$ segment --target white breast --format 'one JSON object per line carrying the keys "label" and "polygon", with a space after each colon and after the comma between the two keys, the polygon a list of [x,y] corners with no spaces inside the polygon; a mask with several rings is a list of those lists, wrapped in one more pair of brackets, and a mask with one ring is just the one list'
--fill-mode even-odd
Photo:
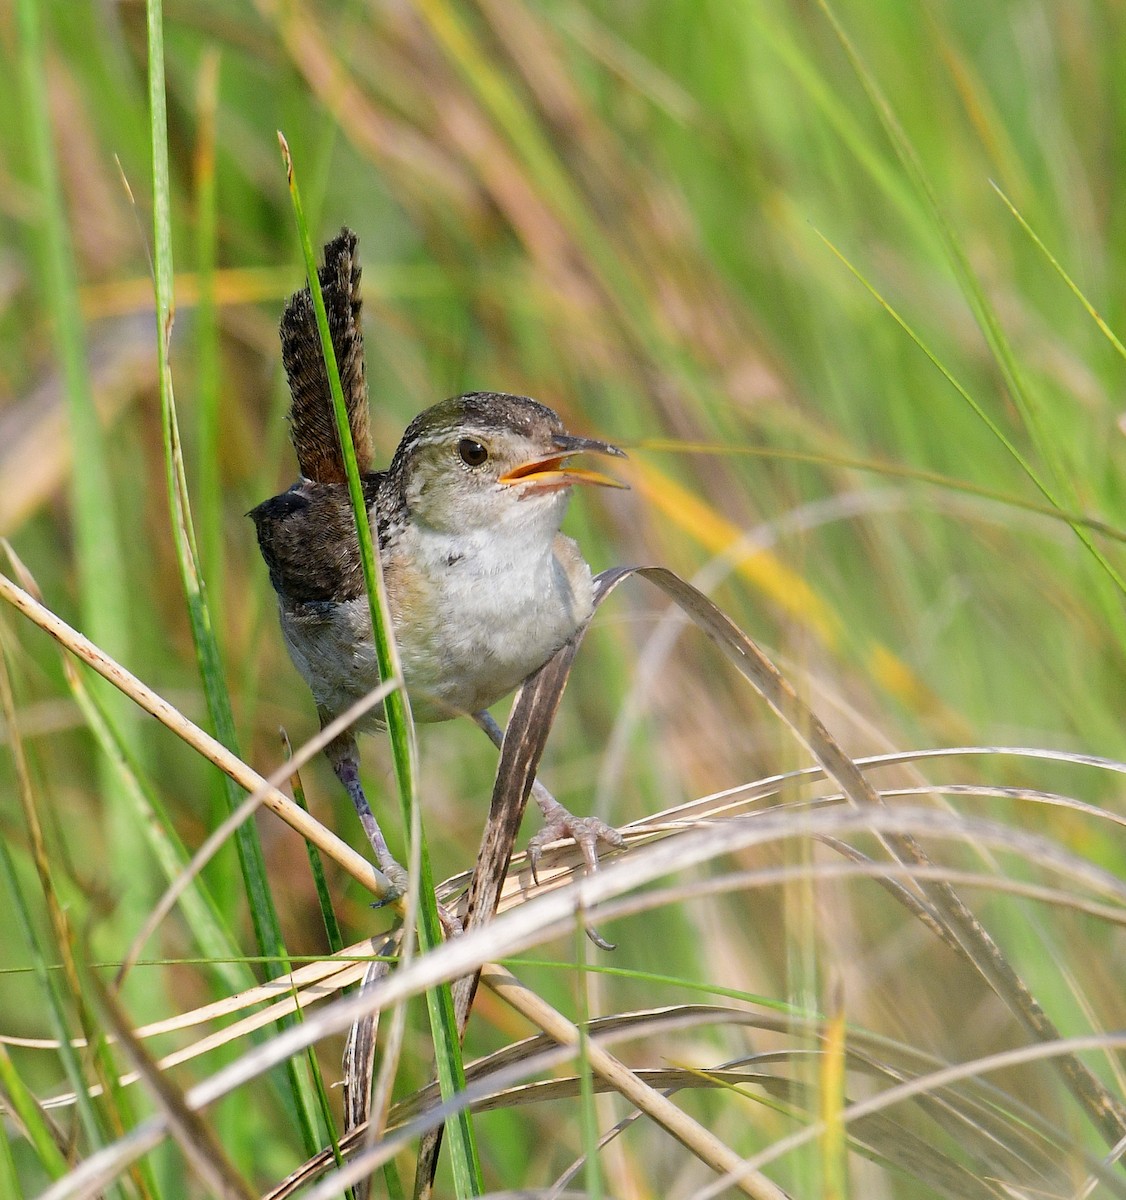
{"label": "white breast", "polygon": [[[453,539],[433,531],[420,530],[413,533],[410,560],[418,570],[414,587],[392,588],[392,605],[406,682],[416,717],[421,721],[440,720],[456,712],[475,712],[492,704],[512,690],[551,656],[590,615],[592,604],[591,575],[574,542],[559,533],[530,546],[528,536],[503,537],[503,530],[479,531]],[[392,567],[390,579],[401,574]]]}
{"label": "white breast", "polygon": [[[512,691],[558,649],[592,613],[592,576],[574,541],[557,532],[565,496],[559,506],[526,506],[527,520],[503,522],[496,528],[453,535],[410,524],[384,557],[383,567],[405,680],[416,720],[430,723],[486,708]],[[341,603],[282,606],[282,626],[295,664],[308,683],[322,713],[335,716],[378,684],[378,675],[366,596]]]}

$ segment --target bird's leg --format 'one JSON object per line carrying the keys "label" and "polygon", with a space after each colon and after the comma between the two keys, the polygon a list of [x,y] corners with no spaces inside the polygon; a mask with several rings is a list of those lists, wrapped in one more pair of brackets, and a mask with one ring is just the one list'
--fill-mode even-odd
{"label": "bird's leg", "polygon": [[354,735],[347,731],[329,743],[325,751],[335,773],[350,797],[374,853],[377,867],[386,877],[392,889],[381,899],[380,904],[389,903],[406,894],[409,883],[409,875],[392,855],[360,783],[358,751]]}
{"label": "bird's leg", "polygon": [[[574,817],[537,779],[533,779],[532,794],[544,819],[544,827],[530,839],[528,847],[529,864],[534,879],[539,882],[537,872],[539,862],[545,847],[553,841],[572,839],[580,850],[589,871],[597,871],[599,842],[619,849],[625,845],[624,839],[617,829],[597,817]],[[485,710],[473,715],[476,722],[486,733],[498,748],[502,746],[504,734],[496,720]]]}

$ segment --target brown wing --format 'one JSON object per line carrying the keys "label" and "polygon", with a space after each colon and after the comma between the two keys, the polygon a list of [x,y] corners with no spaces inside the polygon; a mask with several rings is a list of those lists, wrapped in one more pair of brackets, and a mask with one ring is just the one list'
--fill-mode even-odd
{"label": "brown wing", "polygon": [[298,604],[319,601],[343,602],[363,594],[364,584],[353,515],[346,487],[341,485],[317,486],[303,480],[285,492],[266,501],[247,514],[254,520],[260,549],[268,568],[274,589],[287,604]]}
{"label": "brown wing", "polygon": [[[302,476],[320,482],[342,482],[346,479],[333,412],[332,401],[311,295],[307,286],[289,298],[280,323],[283,362],[291,391],[291,434]],[[346,228],[324,248],[325,264],[318,273],[360,471],[365,474],[372,469],[373,459],[360,323],[361,308],[360,283],[361,272],[356,253],[356,234]]]}
{"label": "brown wing", "polygon": [[[320,484],[303,479],[281,494],[267,500],[248,513],[255,523],[260,550],[268,567],[272,585],[286,605],[321,601],[341,602],[362,596],[366,591],[352,507],[345,484]],[[377,551],[383,556],[398,532],[393,516],[401,505],[382,471],[363,476],[362,485],[369,517],[374,507],[377,513]]]}

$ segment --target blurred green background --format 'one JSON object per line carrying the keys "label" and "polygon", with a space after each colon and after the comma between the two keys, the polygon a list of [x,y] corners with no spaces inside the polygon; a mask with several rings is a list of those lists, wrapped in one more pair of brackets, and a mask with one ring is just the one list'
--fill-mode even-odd
{"label": "blurred green background", "polygon": [[[284,300],[304,279],[276,131],[289,139],[315,241],[348,224],[360,234],[368,378],[381,462],[417,410],[462,390],[526,392],[559,410],[570,428],[626,445],[631,492],[578,496],[567,524],[595,567],[650,561],[702,579],[728,613],[773,656],[851,753],[955,744],[1044,746],[1125,758],[1123,357],[1000,196],[1006,196],[1111,329],[1123,328],[1126,9],[1106,1],[839,0],[832,13],[804,0],[645,2],[168,0],[164,12],[176,292],[172,367],[198,536],[243,754],[261,770],[280,761],[279,724],[298,742],[316,729],[312,702],[286,657],[246,510],[295,478],[276,328]],[[149,260],[152,202],[143,4],[32,0],[0,11],[0,317],[0,526],[54,608],[196,720],[207,721],[168,524]],[[639,582],[608,603],[583,651],[547,757],[546,778],[569,806],[623,821],[796,763],[785,735],[699,636],[683,632],[670,656],[652,659],[663,601]],[[66,687],[53,645],[9,611],[0,615],[21,725],[72,917],[104,958],[120,955],[158,889],[158,874]],[[421,731],[424,808],[438,875],[468,867],[486,809],[495,756],[479,732],[453,725]],[[624,962],[693,974],[786,995],[789,947],[781,910],[763,898],[753,918],[727,913],[742,947],[719,964],[691,919],[654,939],[624,938]],[[216,774],[157,726],[116,705],[128,742],[192,848],[223,811]],[[961,1024],[961,978],[897,976],[854,1013],[941,1049]],[[258,822],[291,951],[317,954],[324,942],[302,846],[277,821]],[[1122,802],[1114,775],[1043,766],[991,767],[973,759],[944,776],[1066,790],[1094,803]],[[992,802],[987,812],[1039,830],[1121,874],[1123,850],[1072,817]],[[1111,934],[1085,931],[1091,1007],[1121,1025]],[[209,993],[187,967],[136,985],[138,1017]],[[3,1033],[43,1033],[32,980],[0,973]],[[314,811],[359,846],[358,828],[329,771],[320,762],[305,775]],[[10,756],[0,754],[0,832],[31,879]],[[247,928],[231,853],[207,877],[236,928]],[[388,792],[388,749],[373,738],[363,748],[372,792]],[[344,916],[360,934],[371,924],[364,896],[339,878]],[[877,946],[888,932],[878,914],[859,912],[852,937]],[[150,949],[167,956],[191,952],[173,920]],[[0,930],[0,967],[27,961],[15,929]],[[46,145],[63,205],[54,221],[43,177]],[[51,138],[40,137],[34,80],[42,85]],[[27,3],[37,10],[42,44],[27,41]],[[1070,527],[1063,513],[1106,524]]]}

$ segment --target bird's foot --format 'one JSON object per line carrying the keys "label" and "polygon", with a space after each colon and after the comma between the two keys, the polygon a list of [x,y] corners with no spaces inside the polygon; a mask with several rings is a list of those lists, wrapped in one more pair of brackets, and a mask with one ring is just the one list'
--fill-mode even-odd
{"label": "bird's foot", "polygon": [[[378,864],[379,869],[388,881],[389,890],[370,906],[378,909],[405,897],[410,887],[410,874],[392,857]],[[437,902],[437,914],[443,933],[447,939],[459,936],[463,933],[463,925],[457,913],[446,905]]]}
{"label": "bird's foot", "polygon": [[381,908],[402,898],[407,894],[410,883],[409,873],[389,854],[378,860],[376,865],[387,881],[389,889],[372,904],[372,908]]}
{"label": "bird's foot", "polygon": [[538,884],[538,866],[545,847],[553,842],[570,838],[576,843],[590,872],[596,871],[599,863],[598,850],[600,842],[615,848],[622,848],[626,842],[617,829],[596,817],[576,817],[549,794],[536,789],[536,799],[544,816],[544,826],[530,841],[528,847],[529,863],[533,877]]}

